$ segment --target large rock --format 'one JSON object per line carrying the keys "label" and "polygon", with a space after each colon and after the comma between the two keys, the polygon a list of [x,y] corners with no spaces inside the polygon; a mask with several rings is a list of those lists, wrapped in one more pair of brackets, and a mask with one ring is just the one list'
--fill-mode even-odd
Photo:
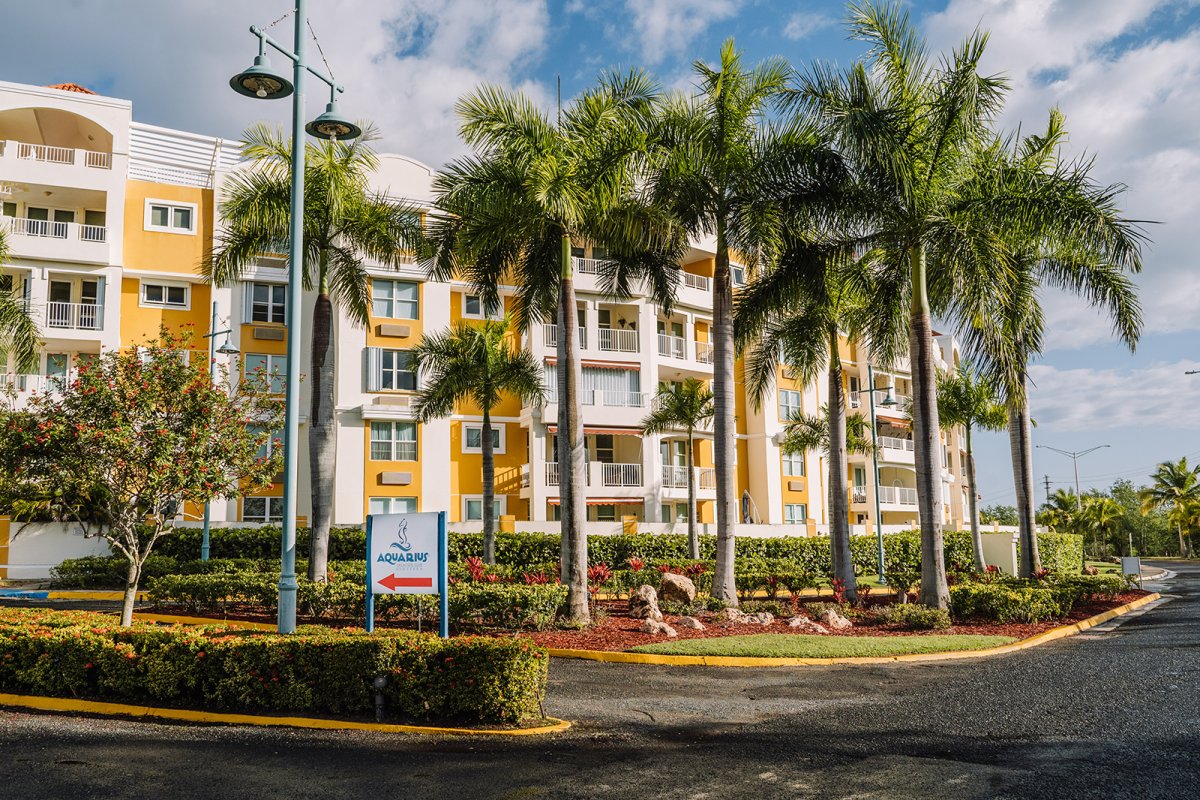
{"label": "large rock", "polygon": [[752,614],[744,615],[743,622],[747,624],[757,624],[766,626],[773,624],[775,618],[773,614],[769,612],[764,611]]}
{"label": "large rock", "polygon": [[829,630],[826,627],[815,621],[803,616],[797,616],[788,621],[788,626],[800,632],[818,634],[828,634]]}
{"label": "large rock", "polygon": [[663,622],[652,619],[646,619],[638,629],[641,632],[656,635],[661,635],[670,638],[678,637],[677,631],[669,625]]}
{"label": "large rock", "polygon": [[844,616],[835,608],[828,608],[820,615],[820,622],[832,630],[845,630],[852,627],[852,622]]}
{"label": "large rock", "polygon": [[675,623],[676,626],[680,628],[687,628],[701,631],[705,629],[705,626],[699,620],[694,617],[688,616],[678,617]]}
{"label": "large rock", "polygon": [[636,619],[646,619],[661,622],[663,618],[658,602],[658,596],[654,587],[649,585],[643,585],[636,588],[631,594],[629,600],[629,615]]}
{"label": "large rock", "polygon": [[689,605],[695,601],[696,595],[696,588],[693,581],[685,576],[668,572],[662,575],[660,584],[658,588],[658,596],[664,601],[685,605]]}
{"label": "large rock", "polygon": [[774,621],[774,615],[769,612],[762,612],[747,614],[736,608],[726,608],[714,615],[717,622],[725,625],[744,624],[771,625]]}

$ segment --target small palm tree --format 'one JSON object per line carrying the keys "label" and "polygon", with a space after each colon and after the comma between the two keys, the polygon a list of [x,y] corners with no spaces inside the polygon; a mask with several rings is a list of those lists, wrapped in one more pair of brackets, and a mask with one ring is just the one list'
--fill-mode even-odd
{"label": "small palm tree", "polygon": [[1038,522],[1050,526],[1063,533],[1078,533],[1083,520],[1081,499],[1071,490],[1058,489],[1054,492],[1043,505],[1038,515]]}
{"label": "small palm tree", "polygon": [[[369,143],[379,137],[368,124],[359,139],[306,144],[303,287],[317,293],[311,321],[311,397],[309,445],[312,515],[309,579],[326,581],[336,462],[334,305],[339,306],[355,325],[367,325],[371,311],[370,279],[364,263],[367,258],[389,265],[398,265],[420,245],[421,237],[418,209],[371,192],[367,181],[379,163]],[[288,252],[290,213],[290,174],[291,140],[279,130],[261,123],[245,131],[242,153],[251,166],[230,176],[220,213],[227,224],[204,267],[207,280],[223,286],[244,279],[258,256]],[[294,319],[299,309],[288,309],[289,320]]]}
{"label": "small palm tree", "polygon": [[688,536],[690,559],[700,559],[699,541],[696,527],[697,517],[694,465],[694,431],[710,424],[714,414],[714,397],[712,391],[700,379],[688,378],[681,383],[661,386],[656,396],[654,409],[642,422],[643,433],[647,435],[659,434],[673,429],[684,428],[687,436],[686,464],[688,487]]}
{"label": "small palm tree", "polygon": [[468,400],[480,409],[483,419],[481,448],[482,452],[484,561],[489,564],[495,564],[494,490],[495,486],[494,446],[491,424],[491,412],[505,394],[516,395],[527,405],[542,403],[545,398],[542,370],[530,352],[514,347],[508,337],[508,321],[487,320],[477,325],[461,321],[445,331],[425,335],[413,351],[415,360],[425,379],[416,397],[415,414],[421,422],[450,415],[458,404]]}
{"label": "small palm tree", "polygon": [[1094,554],[1098,557],[1104,557],[1113,525],[1124,516],[1125,510],[1123,506],[1114,499],[1105,495],[1094,495],[1084,498],[1083,517],[1093,530]]}
{"label": "small palm tree", "polygon": [[[800,411],[793,412],[784,429],[784,438],[780,449],[787,454],[803,453],[809,450],[821,450],[828,458],[831,442],[828,408],[823,405],[818,415],[807,415]],[[846,419],[846,428],[845,439],[847,452],[858,455],[870,455],[874,450],[869,421],[860,414],[849,414]]]}
{"label": "small palm tree", "polygon": [[979,379],[971,367],[965,364],[956,371],[939,374],[937,386],[937,402],[940,423],[944,430],[961,426],[964,430],[967,461],[967,473],[970,526],[976,569],[981,572],[985,570],[977,506],[978,489],[972,443],[972,431],[976,429],[996,431],[1004,429],[1007,423],[1007,414],[992,385]]}
{"label": "small palm tree", "polygon": [[1159,464],[1157,470],[1152,476],[1153,484],[1141,491],[1142,513],[1147,514],[1157,509],[1167,509],[1170,521],[1177,527],[1181,557],[1186,558],[1190,555],[1185,531],[1192,509],[1200,503],[1200,467],[1189,467],[1185,456],[1177,462],[1168,461]]}
{"label": "small palm tree", "polygon": [[[16,288],[13,276],[0,272],[0,369],[4,366],[10,354],[14,357],[17,373],[36,373],[38,366],[38,350],[41,344],[38,330],[27,305],[15,292]],[[7,261],[9,253],[5,231],[0,228],[0,266]]]}

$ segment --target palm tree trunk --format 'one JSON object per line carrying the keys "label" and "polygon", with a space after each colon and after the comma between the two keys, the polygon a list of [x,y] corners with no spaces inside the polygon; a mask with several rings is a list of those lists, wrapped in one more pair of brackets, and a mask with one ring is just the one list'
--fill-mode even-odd
{"label": "palm tree trunk", "polygon": [[482,510],[484,561],[491,566],[495,564],[494,466],[494,447],[491,432],[490,414],[491,408],[485,405],[483,409],[483,424],[481,448],[482,454],[482,477],[483,481],[482,500]]}
{"label": "palm tree trunk", "polygon": [[688,438],[686,464],[688,483],[688,533],[689,555],[691,559],[696,560],[700,558],[696,516],[697,509],[693,451],[694,443],[693,428],[689,426],[687,430]]}
{"label": "palm tree trunk", "polygon": [[713,292],[714,384],[714,461],[716,490],[715,499],[717,531],[716,558],[712,596],[732,606],[737,606],[735,579],[735,544],[737,517],[735,454],[736,416],[734,374],[734,343],[732,287],[723,216],[718,216]]}
{"label": "palm tree trunk", "polygon": [[558,315],[558,428],[557,432],[561,522],[561,582],[568,587],[568,618],[575,623],[585,624],[590,621],[587,586],[587,549],[585,501],[586,449],[579,407],[578,388],[581,378],[576,298],[570,254],[571,239],[565,233],[562,237],[562,266]]}
{"label": "palm tree trunk", "polygon": [[921,575],[920,602],[930,607],[949,608],[949,593],[945,569],[941,518],[941,449],[938,437],[939,421],[936,400],[936,373],[934,359],[931,318],[926,286],[926,264],[924,246],[919,244],[910,251],[912,298],[910,321],[910,363],[913,382],[913,402],[912,411],[918,508],[921,534]]}
{"label": "palm tree trunk", "polygon": [[1188,550],[1185,537],[1183,531],[1183,525],[1181,520],[1178,524],[1178,533],[1180,548],[1181,558],[1188,558]]}
{"label": "palm tree trunk", "polygon": [[966,425],[965,434],[967,469],[967,477],[969,493],[968,502],[968,510],[970,518],[970,530],[976,571],[984,572],[987,566],[983,553],[983,548],[978,516],[977,499],[976,468],[973,454],[971,425]]}
{"label": "palm tree trunk", "polygon": [[336,436],[334,414],[334,378],[335,358],[332,331],[332,303],[326,286],[322,285],[316,300],[313,315],[311,370],[312,389],[309,431],[311,502],[312,511],[308,576],[311,581],[327,582],[327,568],[335,473]]}
{"label": "palm tree trunk", "polygon": [[1036,504],[1034,493],[1031,436],[1031,427],[1027,403],[1024,398],[1025,382],[1022,374],[1020,396],[1009,403],[1009,425],[1010,447],[1013,464],[1018,516],[1020,557],[1020,577],[1028,578],[1040,569],[1040,557],[1037,540],[1035,514]]}
{"label": "palm tree trunk", "polygon": [[834,577],[842,580],[846,598],[852,603],[856,602],[856,576],[851,554],[850,541],[847,472],[846,410],[842,384],[842,367],[840,361],[837,332],[835,327],[829,334],[828,400],[829,456],[829,522],[832,570]]}

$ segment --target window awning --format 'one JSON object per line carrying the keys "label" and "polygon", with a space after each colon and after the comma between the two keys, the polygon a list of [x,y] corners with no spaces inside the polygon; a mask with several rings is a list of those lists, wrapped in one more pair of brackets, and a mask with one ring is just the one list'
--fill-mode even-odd
{"label": "window awning", "polygon": [[[618,369],[632,371],[640,371],[641,366],[639,362],[626,362],[610,361],[586,360],[581,360],[581,367],[591,367],[605,369]],[[557,357],[546,357],[545,362],[546,366],[557,366]]]}
{"label": "window awning", "polygon": [[[588,506],[611,505],[639,505],[644,504],[644,498],[604,498],[588,497],[585,503]],[[558,497],[548,497],[547,502],[551,505],[560,505],[562,499]]]}
{"label": "window awning", "polygon": [[[643,436],[642,431],[637,428],[613,427],[602,427],[584,426],[584,435],[590,435],[603,434],[627,436]],[[553,434],[557,434],[557,425],[547,425],[547,433]]]}

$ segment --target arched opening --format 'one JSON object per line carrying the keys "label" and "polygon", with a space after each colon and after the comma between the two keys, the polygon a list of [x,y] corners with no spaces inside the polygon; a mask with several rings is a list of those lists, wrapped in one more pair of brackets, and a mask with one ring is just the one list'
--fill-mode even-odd
{"label": "arched opening", "polygon": [[14,141],[26,144],[57,148],[78,149],[111,154],[113,147],[113,135],[102,126],[89,118],[65,110],[49,108],[22,108],[0,111],[0,141]]}

